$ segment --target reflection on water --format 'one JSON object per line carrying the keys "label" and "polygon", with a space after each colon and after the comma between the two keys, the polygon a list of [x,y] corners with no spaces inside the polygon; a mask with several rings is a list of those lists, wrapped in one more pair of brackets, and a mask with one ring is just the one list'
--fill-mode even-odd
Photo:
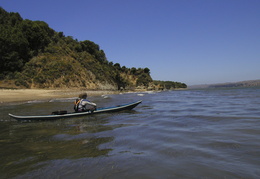
{"label": "reflection on water", "polygon": [[34,123],[3,123],[0,128],[1,134],[1,144],[0,153],[6,155],[1,157],[1,164],[0,173],[4,173],[10,171],[3,176],[8,177],[15,176],[19,174],[34,170],[47,164],[45,161],[50,161],[60,159],[75,159],[89,157],[96,157],[109,154],[107,153],[112,149],[99,149],[99,145],[113,140],[113,137],[100,137],[94,134],[105,131],[112,130],[118,126],[105,125],[106,121],[92,119],[87,121],[79,120],[77,122],[67,121],[42,122]]}
{"label": "reflection on water", "polygon": [[19,122],[9,119],[8,113],[21,115],[49,114],[53,111],[60,110],[72,111],[73,107],[73,99],[57,99],[50,102],[39,102],[20,104],[5,105],[0,106],[0,178],[15,178],[19,179],[36,178],[42,179],[51,178],[112,178],[202,178],[260,178],[260,149],[260,88],[244,88],[240,89],[222,89],[177,91],[123,94],[119,95],[110,95],[105,98],[101,96],[90,99],[97,103],[99,107],[113,106],[139,100],[144,101],[133,110],[115,113],[99,114],[68,119],[62,119],[54,121],[26,122]]}

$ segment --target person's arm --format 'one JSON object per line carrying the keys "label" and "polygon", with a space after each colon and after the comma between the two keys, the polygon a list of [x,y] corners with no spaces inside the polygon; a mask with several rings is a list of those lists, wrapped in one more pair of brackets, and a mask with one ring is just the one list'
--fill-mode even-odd
{"label": "person's arm", "polygon": [[82,103],[83,107],[84,106],[88,104],[89,105],[96,106],[96,104],[87,100],[83,100]]}

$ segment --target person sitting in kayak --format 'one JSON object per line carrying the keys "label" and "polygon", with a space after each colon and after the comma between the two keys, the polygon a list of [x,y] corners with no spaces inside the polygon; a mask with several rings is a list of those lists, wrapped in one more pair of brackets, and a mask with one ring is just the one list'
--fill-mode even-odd
{"label": "person sitting in kayak", "polygon": [[96,110],[96,104],[86,99],[87,97],[87,93],[84,93],[79,95],[79,100],[78,98],[75,102],[74,108],[75,112],[84,112],[89,111],[94,112],[92,111]]}

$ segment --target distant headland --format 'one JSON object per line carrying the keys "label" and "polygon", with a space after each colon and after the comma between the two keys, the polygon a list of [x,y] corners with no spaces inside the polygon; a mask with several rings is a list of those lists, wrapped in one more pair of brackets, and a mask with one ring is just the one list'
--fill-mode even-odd
{"label": "distant headland", "polygon": [[202,88],[228,88],[245,87],[260,87],[260,79],[258,80],[251,80],[235,82],[220,83],[214,84],[207,84],[195,85],[189,86],[189,89]]}

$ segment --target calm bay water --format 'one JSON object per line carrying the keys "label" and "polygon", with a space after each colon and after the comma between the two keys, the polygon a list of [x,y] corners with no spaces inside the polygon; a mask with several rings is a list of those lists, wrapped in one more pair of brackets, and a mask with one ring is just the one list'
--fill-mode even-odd
{"label": "calm bay water", "polygon": [[95,97],[89,98],[103,107],[117,105],[139,100],[144,101],[133,110],[118,113],[100,114],[89,116],[51,121],[27,122],[18,122],[10,119],[7,113],[13,113],[19,115],[49,114],[53,111],[61,109],[72,111],[73,107],[73,99],[58,99],[46,102],[34,101],[21,104],[0,105],[0,178],[45,178],[143,178],[252,178],[260,178],[260,88],[242,88],[240,89],[226,89],[194,90],[141,93],[133,93]]}

